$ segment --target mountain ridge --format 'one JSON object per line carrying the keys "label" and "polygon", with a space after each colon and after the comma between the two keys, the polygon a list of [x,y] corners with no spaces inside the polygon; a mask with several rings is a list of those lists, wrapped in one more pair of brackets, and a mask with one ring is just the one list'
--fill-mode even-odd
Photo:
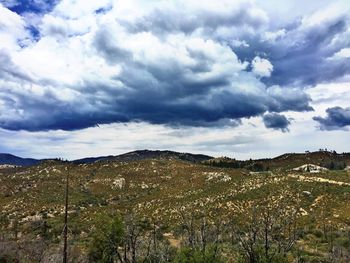
{"label": "mountain ridge", "polygon": [[[68,162],[79,164],[83,164],[92,163],[98,161],[114,160],[115,161],[133,161],[149,159],[177,159],[184,160],[192,162],[200,162],[208,160],[215,158],[207,155],[199,154],[185,153],[173,151],[165,150],[137,150],[118,155],[114,155],[91,157],[87,157],[79,159],[72,160]],[[6,164],[11,165],[28,166],[35,165],[43,161],[51,160],[53,159],[44,159],[24,158],[10,154],[6,153],[0,153],[0,165]]]}
{"label": "mountain ridge", "polygon": [[14,155],[7,153],[0,153],[0,165],[6,165],[4,164],[10,165],[29,166],[37,164],[42,161],[42,160],[31,158],[24,158]]}
{"label": "mountain ridge", "polygon": [[[101,161],[134,161],[150,159],[176,159],[188,161],[196,163],[211,163],[222,162],[226,163],[235,162],[249,162],[253,161],[259,163],[265,163],[274,166],[275,163],[295,161],[299,164],[303,164],[302,161],[314,160],[317,165],[321,164],[322,161],[332,159],[345,161],[346,163],[350,163],[350,153],[337,153],[334,151],[324,151],[326,150],[312,152],[296,153],[287,153],[271,158],[267,158],[244,160],[236,160],[235,158],[221,157],[216,158],[208,155],[166,150],[149,150],[146,149],[142,150],[137,150],[117,155],[113,155],[81,158],[80,159],[70,160],[69,162],[77,164],[86,164]],[[46,159],[24,158],[8,153],[0,153],[0,165],[9,164],[7,165],[28,166],[35,165],[41,162],[55,159]]]}

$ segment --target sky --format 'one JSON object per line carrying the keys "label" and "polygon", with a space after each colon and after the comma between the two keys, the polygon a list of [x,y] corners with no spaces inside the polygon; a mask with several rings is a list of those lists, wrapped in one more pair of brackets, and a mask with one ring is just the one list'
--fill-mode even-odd
{"label": "sky", "polygon": [[288,152],[314,151],[323,148],[340,152],[350,152],[350,1],[300,0],[279,1],[275,0],[201,0],[60,0],[0,0],[0,151],[26,157],[75,159],[90,156],[115,155],[139,149],[168,150],[197,153],[241,159],[271,157]]}

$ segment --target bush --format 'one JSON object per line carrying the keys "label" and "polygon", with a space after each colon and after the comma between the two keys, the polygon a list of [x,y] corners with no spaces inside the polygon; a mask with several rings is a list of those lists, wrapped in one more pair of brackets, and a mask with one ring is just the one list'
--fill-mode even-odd
{"label": "bush", "polygon": [[89,258],[91,262],[104,263],[112,263],[116,261],[117,257],[117,248],[121,243],[123,236],[123,224],[120,218],[116,218],[112,219],[108,218],[102,218],[98,223],[98,225],[92,236],[92,240],[90,245],[89,254]]}
{"label": "bush", "polygon": [[203,251],[199,249],[192,249],[188,247],[181,248],[178,252],[173,262],[176,263],[216,263],[225,262],[222,258],[217,252],[216,246],[212,246]]}

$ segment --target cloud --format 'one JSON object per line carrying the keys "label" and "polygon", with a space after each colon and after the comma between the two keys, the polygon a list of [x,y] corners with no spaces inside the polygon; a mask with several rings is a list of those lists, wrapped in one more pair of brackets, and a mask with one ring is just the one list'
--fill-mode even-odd
{"label": "cloud", "polygon": [[0,77],[2,81],[7,80],[20,81],[32,81],[32,79],[29,75],[13,62],[11,58],[9,53],[5,50],[0,50]]}
{"label": "cloud", "polygon": [[252,68],[252,72],[256,74],[257,76],[266,77],[270,77],[273,70],[273,66],[270,62],[269,60],[261,58],[258,56],[254,58],[251,64]]}
{"label": "cloud", "polygon": [[166,34],[179,32],[187,34],[197,33],[201,32],[207,34],[211,37],[214,35],[221,35],[221,32],[229,29],[242,27],[259,28],[268,23],[268,18],[266,14],[263,10],[258,8],[250,1],[237,1],[233,4],[231,1],[225,0],[218,2],[214,2],[207,0],[202,1],[200,5],[194,0],[180,0],[171,2],[167,1],[161,1],[148,13],[131,21],[128,19],[120,19],[120,22],[133,32],[152,32],[156,34]]}
{"label": "cloud", "polygon": [[283,115],[275,113],[268,113],[263,116],[263,121],[265,125],[266,128],[277,129],[275,130],[280,130],[283,132],[289,131],[288,128],[289,124],[290,126],[290,121]]}
{"label": "cloud", "polygon": [[350,58],[350,48],[342,48],[342,49],[335,53],[332,58],[340,59],[345,58]]}
{"label": "cloud", "polygon": [[288,111],[296,111],[300,112],[309,111],[313,111],[313,107],[309,105],[312,100],[311,97],[307,94],[300,88],[295,88],[275,86],[271,86],[267,91],[267,92],[271,99],[269,106],[269,111],[279,112]]}
{"label": "cloud", "polygon": [[[296,18],[288,24],[280,25],[270,34],[258,30],[253,34],[245,34],[239,38],[247,43],[250,48],[232,46],[238,57],[245,60],[252,60],[258,55],[268,56],[268,59],[273,66],[273,71],[269,78],[264,78],[262,81],[268,85],[293,86],[314,86],[320,83],[328,83],[336,80],[350,73],[350,64],[345,60],[329,60],[335,53],[350,45],[349,17],[344,10],[350,11],[350,6],[345,6],[343,10],[325,17],[314,15],[305,15],[303,19]],[[318,21],[315,17],[319,17]]]}
{"label": "cloud", "polygon": [[4,6],[8,8],[14,7],[15,6],[19,4],[19,1],[15,0],[1,0],[0,3]]}
{"label": "cloud", "polygon": [[262,39],[263,37],[263,40],[271,42],[275,42],[277,40],[282,38],[286,33],[286,29],[282,28],[284,29],[279,29],[278,31],[272,32],[266,32],[264,33]]}
{"label": "cloud", "polygon": [[319,122],[321,131],[322,130],[332,130],[343,129],[347,126],[350,125],[350,107],[346,108],[338,107],[331,107],[333,108],[328,108],[326,111],[327,115],[326,117],[322,117],[318,116],[313,118],[315,121]]}
{"label": "cloud", "polygon": [[50,11],[55,5],[58,1],[59,0],[19,0],[1,0],[0,3],[10,9],[10,10],[19,14],[28,13],[42,13]]}
{"label": "cloud", "polygon": [[[28,27],[32,22],[3,7],[2,12],[13,17],[13,29],[0,28],[7,34],[8,44],[0,53],[0,110],[9,113],[0,115],[0,127],[11,130],[74,130],[118,122],[144,122],[175,127],[237,127],[246,119],[262,116],[267,112],[282,113],[286,111],[304,112],[313,110],[311,97],[305,93],[304,86],[335,79],[348,73],[348,65],[342,61],[333,61],[325,63],[325,59],[348,45],[347,16],[335,16],[318,23],[303,19],[297,19],[290,24],[276,25],[270,28],[269,14],[250,1],[222,1],[218,3],[203,1],[199,6],[197,1],[135,1],[78,1],[62,0],[46,13],[36,17],[35,26],[39,31],[39,37],[34,39]],[[25,39],[26,45],[17,44]]]}
{"label": "cloud", "polygon": [[5,7],[0,3],[0,36],[1,42],[0,49],[14,50],[18,50],[20,42],[25,40],[28,36],[28,33],[26,32],[25,23],[24,19],[19,15],[13,12]]}

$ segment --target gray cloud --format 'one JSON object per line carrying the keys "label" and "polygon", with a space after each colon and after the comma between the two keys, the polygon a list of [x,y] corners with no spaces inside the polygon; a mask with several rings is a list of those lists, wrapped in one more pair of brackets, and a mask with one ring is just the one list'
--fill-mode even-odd
{"label": "gray cloud", "polygon": [[97,51],[110,63],[120,63],[124,61],[124,60],[131,59],[132,55],[129,51],[118,46],[117,37],[118,36],[115,36],[113,31],[110,31],[108,27],[101,27],[96,33],[95,35],[93,44]]}
{"label": "gray cloud", "polygon": [[214,34],[217,29],[225,27],[228,28],[236,28],[245,26],[257,29],[267,24],[268,20],[267,17],[263,11],[258,9],[250,2],[237,3],[235,7],[226,5],[225,10],[219,8],[220,3],[216,9],[205,8],[205,5],[201,7],[199,6],[193,10],[184,4],[184,6],[180,5],[172,8],[166,7],[161,9],[157,9],[131,23],[127,21],[120,20],[121,23],[132,32],[148,32],[150,31],[156,34],[166,34],[180,32],[187,34],[190,34],[197,30],[201,30],[208,34]]}
{"label": "gray cloud", "polygon": [[[345,16],[339,16],[322,23],[307,27],[300,21],[296,21],[290,25],[286,25],[279,27],[286,32],[275,40],[266,40],[264,33],[256,34],[245,34],[240,37],[249,45],[249,49],[243,46],[232,46],[233,49],[241,59],[246,59],[251,60],[258,54],[265,54],[274,67],[271,77],[262,80],[268,85],[295,86],[314,85],[335,80],[345,75],[350,73],[350,66],[346,59],[338,60],[330,60],[333,54],[345,47],[350,45],[349,21],[349,17]],[[229,41],[229,39],[224,40]]]}
{"label": "gray cloud", "polygon": [[282,88],[278,86],[273,86],[268,89],[268,93],[271,98],[269,107],[269,111],[280,112],[291,110],[296,111],[313,111],[313,108],[309,104],[311,100],[310,96],[305,93],[302,89],[294,88]]}
{"label": "gray cloud", "polygon": [[290,125],[290,121],[283,115],[275,113],[268,113],[263,116],[263,121],[265,125],[266,128],[269,128],[283,131],[284,132],[288,131],[288,126]]}
{"label": "gray cloud", "polygon": [[0,78],[1,80],[5,80],[24,81],[29,81],[29,82],[33,81],[31,77],[12,61],[10,54],[4,50],[0,50]]}
{"label": "gray cloud", "polygon": [[328,108],[326,111],[327,115],[326,117],[322,117],[318,116],[313,118],[315,121],[319,122],[321,131],[322,130],[332,130],[343,129],[347,126],[350,125],[350,107],[346,108],[338,107],[331,107],[333,108]]}

